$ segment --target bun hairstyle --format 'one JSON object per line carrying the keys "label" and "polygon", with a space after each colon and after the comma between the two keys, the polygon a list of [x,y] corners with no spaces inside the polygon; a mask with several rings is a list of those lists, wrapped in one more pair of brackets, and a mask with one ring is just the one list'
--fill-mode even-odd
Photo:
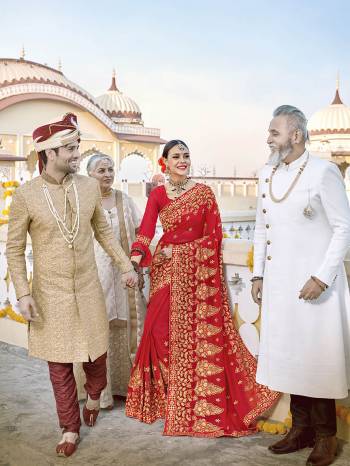
{"label": "bun hairstyle", "polygon": [[165,173],[166,169],[166,166],[164,160],[168,158],[168,154],[171,149],[177,145],[182,145],[189,149],[186,143],[181,140],[177,139],[173,140],[171,140],[166,143],[163,149],[162,155],[160,159],[159,158],[158,163],[161,168],[162,173]]}

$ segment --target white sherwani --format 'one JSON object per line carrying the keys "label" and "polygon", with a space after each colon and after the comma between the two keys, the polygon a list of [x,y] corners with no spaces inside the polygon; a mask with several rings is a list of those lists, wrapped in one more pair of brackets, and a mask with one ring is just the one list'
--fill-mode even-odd
{"label": "white sherwani", "polygon": [[[256,381],[278,391],[319,398],[346,398],[350,387],[350,298],[343,261],[350,244],[350,210],[340,171],[335,164],[310,155],[308,164],[287,199],[279,203],[272,202],[269,193],[269,182],[272,166],[267,165],[261,170],[259,182],[259,193],[254,244],[254,276],[264,276],[263,287],[261,333]],[[273,178],[273,194],[278,198],[282,197],[290,186],[307,157],[306,151],[302,156],[288,166],[281,164]],[[299,300],[299,292],[312,274],[330,287],[316,300],[310,301]],[[304,217],[303,210],[310,203],[315,215],[311,219]]]}

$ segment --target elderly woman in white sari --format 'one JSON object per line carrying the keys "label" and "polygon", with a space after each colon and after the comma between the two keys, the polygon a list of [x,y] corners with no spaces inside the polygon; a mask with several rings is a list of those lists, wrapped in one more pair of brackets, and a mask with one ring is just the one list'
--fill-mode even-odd
{"label": "elderly woman in white sari", "polygon": [[[142,293],[143,281],[140,274],[139,287],[135,289],[123,288],[119,270],[113,265],[111,260],[99,244],[95,241],[95,254],[99,277],[101,282],[106,302],[106,306],[110,328],[110,340],[107,358],[107,387],[102,391],[100,404],[101,408],[113,409],[113,396],[126,396],[132,363],[142,331],[145,309],[145,300]],[[114,162],[111,157],[100,153],[91,156],[87,165],[88,174],[99,181],[102,198],[102,203],[106,217],[112,228],[116,237],[128,256],[130,252],[130,246],[135,240],[135,236],[141,220],[141,215],[133,200],[123,192],[112,188],[115,175]],[[79,398],[83,398],[85,394],[83,386],[84,380],[83,370],[77,366],[74,373],[78,383]]]}

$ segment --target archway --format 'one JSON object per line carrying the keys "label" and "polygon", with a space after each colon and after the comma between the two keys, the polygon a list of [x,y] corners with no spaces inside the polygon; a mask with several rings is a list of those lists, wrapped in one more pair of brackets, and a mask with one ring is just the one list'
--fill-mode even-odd
{"label": "archway", "polygon": [[153,170],[152,163],[149,159],[144,157],[142,153],[136,152],[131,153],[124,158],[121,163],[119,172],[117,176],[119,181],[136,182],[149,181],[152,175]]}

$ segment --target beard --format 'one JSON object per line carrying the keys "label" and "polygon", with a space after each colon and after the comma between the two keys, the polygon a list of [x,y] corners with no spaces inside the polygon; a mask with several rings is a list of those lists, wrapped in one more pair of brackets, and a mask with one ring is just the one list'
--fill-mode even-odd
{"label": "beard", "polygon": [[279,164],[279,163],[284,161],[290,154],[293,150],[293,146],[290,139],[282,146],[277,147],[279,148],[272,148],[271,151],[268,162],[269,165],[274,165]]}

